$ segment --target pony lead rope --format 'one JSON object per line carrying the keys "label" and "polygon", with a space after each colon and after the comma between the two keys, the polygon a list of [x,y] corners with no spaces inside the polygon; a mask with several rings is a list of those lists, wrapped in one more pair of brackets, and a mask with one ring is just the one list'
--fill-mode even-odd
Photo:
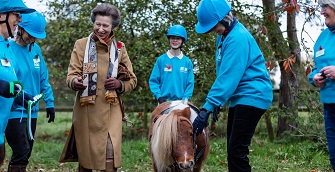
{"label": "pony lead rope", "polygon": [[44,94],[42,93],[40,94],[39,94],[33,97],[34,100],[33,101],[29,100],[28,102],[28,106],[27,111],[28,111],[27,124],[28,136],[30,140],[34,140],[34,138],[31,127],[31,114],[32,106],[36,105],[40,100],[44,98]]}
{"label": "pony lead rope", "polygon": [[28,111],[27,124],[28,136],[30,140],[34,140],[34,139],[31,128],[31,113],[32,101],[29,100],[28,102],[28,106],[27,111]]}

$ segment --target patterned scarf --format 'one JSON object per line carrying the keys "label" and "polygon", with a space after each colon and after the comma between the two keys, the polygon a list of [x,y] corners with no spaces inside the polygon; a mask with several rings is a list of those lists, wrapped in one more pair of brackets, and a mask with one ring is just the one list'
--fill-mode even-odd
{"label": "patterned scarf", "polygon": [[[110,54],[109,67],[108,72],[108,76],[115,78],[117,78],[118,70],[118,55],[122,49],[116,48],[116,42],[115,40],[112,42]],[[119,103],[118,98],[118,96],[115,90],[106,90],[105,97],[106,101],[111,104],[117,104]],[[113,53],[114,52],[116,53]]]}
{"label": "patterned scarf", "polygon": [[[98,74],[97,71],[98,68],[97,57],[96,43],[93,37],[93,33],[91,33],[88,38],[86,45],[84,57],[83,72],[83,84],[87,86],[85,90],[81,91],[80,92],[80,102],[82,106],[84,105],[91,104],[95,104],[97,83]],[[118,68],[118,60],[117,51],[115,51],[115,42],[114,40],[111,47],[110,60],[108,72],[108,75],[112,77],[116,77]],[[114,52],[116,53],[111,53]]]}
{"label": "patterned scarf", "polygon": [[226,29],[224,34],[222,35],[225,36],[233,29],[233,28],[237,23],[238,22],[236,18],[235,18],[231,12],[229,12],[220,22]]}

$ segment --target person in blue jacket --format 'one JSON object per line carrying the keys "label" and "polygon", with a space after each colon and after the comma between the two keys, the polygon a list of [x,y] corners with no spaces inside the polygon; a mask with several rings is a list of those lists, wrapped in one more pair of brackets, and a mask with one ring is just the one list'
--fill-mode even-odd
{"label": "person in blue jacket", "polygon": [[[29,13],[35,11],[34,9],[30,9],[24,4],[22,0],[2,0],[0,7],[0,53],[1,51],[0,58],[0,78],[5,82],[10,82],[17,81],[17,77],[16,74],[18,67],[14,60],[14,55],[9,47],[8,38],[13,36],[15,30],[19,22],[21,22],[21,13]],[[1,104],[0,113],[0,166],[2,165],[5,157],[5,146],[4,135],[8,120],[10,112],[11,107],[13,103],[14,99],[8,97],[17,96],[15,95],[7,95],[8,85],[6,84],[2,84],[1,88],[2,96],[0,96],[0,106]]]}
{"label": "person in blue jacket", "polygon": [[187,41],[187,33],[185,28],[181,25],[177,24],[170,27],[166,35],[168,39],[169,43],[171,47],[167,52],[159,57],[156,61],[151,73],[149,80],[149,86],[151,91],[160,104],[166,101],[180,100],[184,100],[189,101],[192,97],[194,86],[194,82],[193,63],[188,57],[184,55],[182,51],[182,47]]}
{"label": "person in blue jacket", "polygon": [[[254,134],[255,129],[261,117],[271,105],[273,97],[272,84],[267,70],[265,64],[265,60],[261,51],[256,41],[246,28],[235,18],[231,12],[231,4],[226,0],[202,0],[199,5],[197,11],[197,15],[198,21],[196,25],[196,33],[203,34],[211,32],[218,34],[216,44],[216,78],[207,96],[206,101],[199,114],[193,122],[193,129],[196,134],[200,134],[208,124],[209,115],[217,108],[229,102],[227,130],[228,169],[232,172],[244,172],[251,171],[248,155],[249,151],[248,147]],[[214,122],[218,119],[217,114],[213,114]]]}
{"label": "person in blue jacket", "polygon": [[335,2],[331,0],[319,0],[318,2],[321,7],[321,13],[325,18],[325,23],[327,28],[322,31],[314,45],[314,60],[315,66],[312,70],[312,72],[309,76],[309,82],[314,86],[320,89],[320,99],[323,104],[324,108],[324,124],[326,136],[327,140],[330,163],[335,172],[335,51],[334,47],[335,43]]}
{"label": "person in blue jacket", "polygon": [[[10,41],[10,46],[16,58],[15,59],[17,63],[20,63],[20,70],[17,74],[18,80],[23,83],[26,92],[32,95],[38,95],[43,92],[44,96],[44,100],[46,104],[46,108],[47,118],[49,118],[48,122],[54,122],[55,115],[54,106],[54,100],[52,88],[48,81],[48,70],[40,48],[35,42],[36,39],[44,39],[46,35],[45,29],[46,25],[46,21],[42,14],[36,11],[32,13],[22,15],[22,22],[18,24],[18,29],[16,39]],[[28,116],[29,111],[22,107],[22,104],[14,103],[12,107],[7,127],[5,132],[7,141],[12,150],[12,155],[8,167],[8,171],[14,171],[18,170],[25,171],[34,143],[33,137],[35,133],[39,108],[38,103],[33,107],[31,109],[31,120]],[[27,124],[28,126],[28,132],[27,129]]]}

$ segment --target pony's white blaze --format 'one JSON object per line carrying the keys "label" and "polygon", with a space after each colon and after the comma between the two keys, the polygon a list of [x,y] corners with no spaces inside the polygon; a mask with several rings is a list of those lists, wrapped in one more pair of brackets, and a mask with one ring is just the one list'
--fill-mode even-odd
{"label": "pony's white blaze", "polygon": [[188,162],[187,159],[187,154],[188,156],[187,152],[184,152],[184,163],[186,164]]}

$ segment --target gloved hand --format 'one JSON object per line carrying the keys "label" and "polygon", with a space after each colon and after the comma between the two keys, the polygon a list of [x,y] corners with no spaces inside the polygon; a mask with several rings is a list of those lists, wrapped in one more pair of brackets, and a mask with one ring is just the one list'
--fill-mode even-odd
{"label": "gloved hand", "polygon": [[194,132],[197,136],[198,135],[202,133],[204,128],[207,126],[208,126],[208,119],[210,114],[211,113],[206,110],[207,109],[202,108],[200,112],[196,118],[195,119],[193,123],[193,134]]}
{"label": "gloved hand", "polygon": [[23,106],[26,110],[28,107],[28,101],[31,100],[29,101],[34,101],[34,100],[33,96],[25,92],[22,93],[24,94],[21,94],[17,97],[14,99],[14,102],[17,104]]}
{"label": "gloved hand", "polygon": [[213,111],[212,118],[212,119],[214,122],[218,121],[218,116],[220,112],[220,105],[219,107],[215,107]]}
{"label": "gloved hand", "polygon": [[85,90],[87,86],[83,85],[83,81],[82,77],[77,77],[72,80],[72,85],[73,89],[77,91],[78,90]]}
{"label": "gloved hand", "polygon": [[10,98],[15,97],[20,94],[22,90],[22,86],[20,82],[17,81],[13,82],[9,82],[2,80],[0,80],[0,96],[2,96],[6,98]]}
{"label": "gloved hand", "polygon": [[106,90],[115,90],[121,88],[121,83],[118,79],[108,76],[106,80],[105,79],[105,83],[104,85]]}
{"label": "gloved hand", "polygon": [[166,100],[166,99],[162,97],[159,97],[158,99],[158,103],[161,104],[167,101]]}
{"label": "gloved hand", "polygon": [[46,108],[46,115],[47,113],[46,117],[49,118],[48,123],[53,122],[54,122],[55,116],[55,112],[54,108]]}

